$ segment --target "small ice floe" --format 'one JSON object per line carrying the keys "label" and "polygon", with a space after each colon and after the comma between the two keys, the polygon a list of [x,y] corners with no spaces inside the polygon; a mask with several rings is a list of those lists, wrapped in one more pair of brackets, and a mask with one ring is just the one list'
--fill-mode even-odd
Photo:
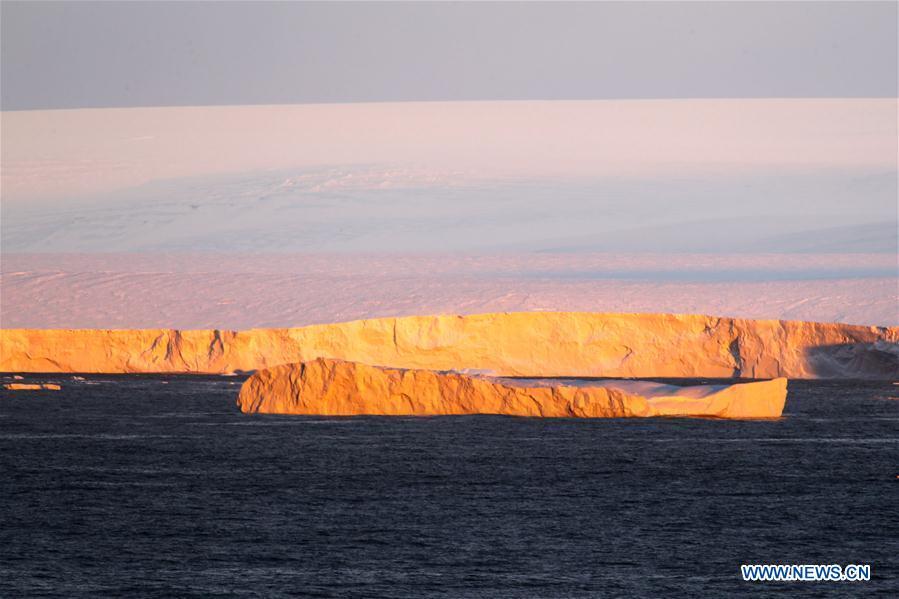
{"label": "small ice floe", "polygon": [[3,385],[4,388],[8,390],[59,390],[61,389],[60,385],[51,383],[37,383],[33,384],[29,383],[8,383]]}

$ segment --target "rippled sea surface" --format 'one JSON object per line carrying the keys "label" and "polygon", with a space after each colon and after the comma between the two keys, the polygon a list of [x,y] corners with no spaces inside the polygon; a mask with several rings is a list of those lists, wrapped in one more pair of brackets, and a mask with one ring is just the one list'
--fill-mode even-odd
{"label": "rippled sea surface", "polygon": [[[487,416],[426,418],[245,416],[233,405],[242,378],[174,376],[49,376],[28,378],[61,383],[63,391],[0,392],[0,597],[199,597],[230,596],[408,597],[549,597],[668,596],[717,597],[779,593],[784,596],[899,596],[899,386],[890,383],[791,382],[785,417],[776,421],[737,422],[698,419],[546,420]],[[873,579],[866,583],[743,583],[739,568],[742,563],[872,564]]]}

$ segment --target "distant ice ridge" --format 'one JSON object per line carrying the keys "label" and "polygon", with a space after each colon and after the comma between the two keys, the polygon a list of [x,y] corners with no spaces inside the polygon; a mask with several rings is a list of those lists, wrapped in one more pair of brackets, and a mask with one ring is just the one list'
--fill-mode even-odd
{"label": "distant ice ridge", "polygon": [[[4,202],[2,249],[6,252],[209,252],[422,252],[445,251],[655,252],[896,252],[895,177],[889,173],[754,173],[692,178],[667,176],[648,179],[622,177],[539,178],[485,176],[474,171],[417,168],[385,164],[261,171],[154,181],[136,187],[88,197],[48,201]],[[859,188],[865,191],[865,203],[858,204]],[[814,212],[808,209],[808,197],[817,203]]]}
{"label": "distant ice ridge", "polygon": [[3,114],[3,252],[232,251],[486,251],[885,252],[896,253],[895,99],[853,99],[768,99],[613,101],[455,102],[328,105],[148,108],[9,112]]}

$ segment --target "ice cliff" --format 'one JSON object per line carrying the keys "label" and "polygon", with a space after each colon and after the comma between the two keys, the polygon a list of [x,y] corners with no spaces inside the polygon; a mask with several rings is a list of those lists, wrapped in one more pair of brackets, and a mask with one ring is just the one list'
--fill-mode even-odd
{"label": "ice cliff", "polygon": [[487,372],[500,376],[647,377],[850,378],[893,379],[899,377],[899,328],[793,321],[732,319],[697,315],[623,314],[559,312],[521,312],[458,316],[452,315],[385,318],[283,329],[259,329],[236,332],[213,330],[58,330],[8,329],[0,331],[0,372],[34,372],[128,373],[133,372],[211,373],[245,372],[324,357],[392,367]]}

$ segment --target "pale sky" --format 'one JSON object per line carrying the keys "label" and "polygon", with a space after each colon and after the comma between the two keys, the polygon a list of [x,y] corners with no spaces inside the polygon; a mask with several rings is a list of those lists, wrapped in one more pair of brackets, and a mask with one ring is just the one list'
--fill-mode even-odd
{"label": "pale sky", "polygon": [[897,88],[897,2],[745,2],[509,3],[93,2],[16,2],[2,1],[2,109],[7,110],[53,108],[349,102],[641,98],[870,97],[895,97]]}

